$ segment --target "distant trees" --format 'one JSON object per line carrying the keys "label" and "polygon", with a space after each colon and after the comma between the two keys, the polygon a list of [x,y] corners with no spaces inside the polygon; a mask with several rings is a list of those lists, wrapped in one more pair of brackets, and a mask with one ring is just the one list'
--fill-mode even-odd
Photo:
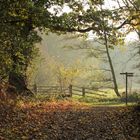
{"label": "distant trees", "polygon": [[[124,1],[120,0],[121,1],[117,0],[119,7],[119,12],[118,10],[119,15],[121,15],[123,16],[120,16],[120,20],[122,23],[120,25],[121,28],[125,29],[126,34],[129,34],[131,32],[136,32],[139,38],[139,41],[134,41],[132,45],[134,51],[132,55],[132,59],[135,58],[137,58],[137,63],[136,61],[135,65],[138,69],[140,66],[139,62],[140,48],[140,0],[122,0]],[[122,2],[123,4],[123,5],[121,4]]]}
{"label": "distant trees", "polygon": [[[77,1],[79,2],[71,2],[69,6],[71,7],[73,11],[69,14],[68,15],[64,14],[63,15],[61,19],[65,26],[63,27],[58,25],[54,25],[55,30],[56,29],[60,29],[61,31],[65,30],[69,32],[74,32],[72,31],[83,33],[88,33],[90,30],[97,38],[98,36],[98,40],[102,41],[104,45],[110,68],[112,76],[112,81],[114,85],[114,90],[117,96],[121,96],[120,95],[118,91],[118,87],[116,79],[116,77],[112,61],[109,50],[115,46],[123,43],[123,39],[120,37],[122,36],[121,32],[118,31],[115,26],[116,25],[114,21],[116,17],[116,12],[110,10],[103,7],[104,3],[103,1],[95,2],[91,1],[87,1],[87,3],[86,3],[88,7],[85,11],[83,4],[84,3]],[[66,23],[70,21],[71,25]],[[67,17],[66,18],[66,19],[63,18]]]}
{"label": "distant trees", "polygon": [[67,87],[71,84],[75,84],[77,80],[77,78],[79,78],[81,73],[82,73],[81,69],[79,67],[80,64],[76,62],[69,64],[66,67],[65,64],[55,57],[47,55],[46,54],[40,63],[39,65],[38,63],[35,65],[38,65],[36,70],[33,72],[32,70],[32,79],[30,79],[30,83],[32,84],[43,85],[56,85],[60,86],[60,87],[63,92],[63,89]]}
{"label": "distant trees", "polygon": [[[90,1],[88,0],[84,2],[82,1],[75,1],[68,3],[68,5],[72,10],[73,11],[68,14],[63,14],[63,15],[59,17],[60,22],[64,24],[58,25],[60,24],[55,24],[53,25],[54,29],[56,29],[62,31],[73,32],[88,33],[89,31],[93,33],[93,35],[97,37],[99,41],[102,41],[106,50],[106,53],[112,76],[112,81],[114,85],[114,90],[117,96],[121,96],[120,95],[118,91],[118,86],[115,72],[110,54],[110,50],[119,45],[123,45],[124,43],[124,39],[127,34],[132,31],[137,31],[138,35],[139,33],[139,15],[140,17],[139,8],[139,0],[132,1],[130,0],[115,0],[118,5],[115,7],[111,9],[107,9],[104,5],[104,0],[100,1]],[[85,7],[86,4],[86,9]]]}

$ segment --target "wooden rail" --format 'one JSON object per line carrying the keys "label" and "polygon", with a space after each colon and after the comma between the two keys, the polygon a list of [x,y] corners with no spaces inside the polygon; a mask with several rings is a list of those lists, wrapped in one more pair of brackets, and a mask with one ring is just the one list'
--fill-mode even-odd
{"label": "wooden rail", "polygon": [[105,96],[105,95],[97,93],[96,94],[97,89],[93,89],[91,88],[78,86],[76,85],[77,86],[73,85],[69,85],[68,87],[52,86],[47,86],[43,85],[45,86],[41,85],[42,86],[33,85],[35,86],[30,86],[30,89],[36,94],[40,93],[47,94],[61,94],[72,97],[72,95],[77,95],[85,97],[88,93],[88,97],[90,95]]}
{"label": "wooden rail", "polygon": [[[72,93],[70,94],[75,95],[79,95],[85,97],[87,94],[101,96],[107,96],[102,94],[96,93],[97,91],[102,92],[104,92],[97,89],[94,89],[86,87],[77,86],[73,85],[71,85],[71,86],[72,90],[71,88]],[[81,93],[76,93],[79,92]]]}

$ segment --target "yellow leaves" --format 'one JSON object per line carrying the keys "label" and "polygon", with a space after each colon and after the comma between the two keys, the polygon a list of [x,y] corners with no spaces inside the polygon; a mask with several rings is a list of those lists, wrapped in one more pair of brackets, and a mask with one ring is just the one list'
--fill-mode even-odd
{"label": "yellow leaves", "polygon": [[84,117],[80,117],[78,120],[81,124],[85,124],[90,123],[91,120],[90,120],[88,116]]}
{"label": "yellow leaves", "polygon": [[28,19],[29,14],[29,10],[28,1],[22,1],[18,2],[19,1],[15,2],[8,3],[9,5],[7,12],[8,10],[8,16],[15,18]]}
{"label": "yellow leaves", "polygon": [[139,136],[138,132],[139,128],[138,123],[139,125],[139,114],[133,111],[133,113],[129,108],[127,109],[123,107],[87,107],[83,108],[83,105],[73,102],[67,101],[53,102],[47,103],[49,102],[40,103],[33,101],[32,102],[26,101],[24,107],[16,106],[16,111],[9,108],[3,108],[2,109],[0,105],[0,139],[8,139],[12,140],[16,139],[27,140],[31,139],[34,140],[39,140],[62,139],[75,139],[75,135],[77,139],[86,139],[90,137],[94,139],[117,139],[128,136],[130,133],[132,137],[137,137]]}
{"label": "yellow leaves", "polygon": [[60,67],[60,69],[59,69],[61,74],[65,77],[73,77],[79,74],[80,70],[71,68],[68,68]]}
{"label": "yellow leaves", "polygon": [[28,140],[30,138],[27,136],[22,136],[22,138],[21,136],[22,140]]}

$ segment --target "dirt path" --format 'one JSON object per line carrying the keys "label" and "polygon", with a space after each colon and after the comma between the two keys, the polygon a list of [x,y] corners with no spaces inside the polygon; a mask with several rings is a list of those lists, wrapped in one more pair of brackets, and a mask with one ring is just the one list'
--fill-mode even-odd
{"label": "dirt path", "polygon": [[59,104],[51,105],[53,104],[47,105],[42,105],[44,104],[35,106],[17,108],[16,110],[12,111],[6,111],[2,108],[0,111],[1,116],[0,117],[0,140],[140,140],[140,112],[135,110],[135,112],[132,108],[120,107],[106,107],[102,106],[96,107],[85,107],[72,105],[68,104],[68,105]]}
{"label": "dirt path", "polygon": [[[55,135],[50,135],[50,139],[71,140],[140,140],[140,128],[138,124],[139,123],[140,125],[140,121],[137,120],[138,114],[133,114],[124,108],[118,107],[93,107],[95,108],[80,110],[72,111],[63,112],[63,114],[59,113],[59,110],[58,112],[54,112],[53,117],[57,121],[53,123],[53,127],[51,127],[55,129],[51,129],[54,133]],[[56,130],[57,132],[56,134],[55,132]]]}

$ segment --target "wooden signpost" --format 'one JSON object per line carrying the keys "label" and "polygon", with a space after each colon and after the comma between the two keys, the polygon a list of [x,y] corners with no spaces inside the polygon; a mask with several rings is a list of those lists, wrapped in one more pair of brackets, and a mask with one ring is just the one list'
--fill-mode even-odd
{"label": "wooden signpost", "polygon": [[126,72],[124,73],[120,73],[121,75],[125,75],[126,79],[126,106],[128,102],[128,77],[133,77],[133,73],[130,73]]}

